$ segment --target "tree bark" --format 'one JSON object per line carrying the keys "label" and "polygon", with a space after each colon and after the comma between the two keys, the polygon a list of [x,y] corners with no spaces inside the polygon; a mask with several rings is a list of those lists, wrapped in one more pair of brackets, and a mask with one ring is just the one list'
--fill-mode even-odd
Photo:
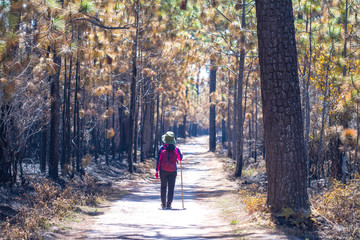
{"label": "tree bark", "polygon": [[[237,97],[237,119],[236,123],[237,127],[237,131],[236,154],[236,158],[235,177],[241,177],[242,173],[243,163],[243,141],[244,143],[243,134],[243,110],[242,106],[243,96],[243,83],[245,63],[245,37],[242,33],[240,41],[240,56],[239,65]],[[247,1],[243,0],[242,19],[241,25],[244,30],[246,27],[245,17],[246,13],[246,2]]]}
{"label": "tree bark", "polygon": [[68,92],[67,91],[67,87],[66,89],[68,79],[67,78],[67,58],[65,55],[64,60],[64,80],[63,99],[62,118],[62,152],[61,165],[60,163],[62,175],[65,175],[66,167],[65,168],[67,155],[68,154],[66,142],[66,110],[68,106],[66,101]]}
{"label": "tree bark", "polygon": [[3,104],[5,105],[0,106],[0,162],[1,166],[0,171],[0,184],[4,184],[10,181],[11,181],[11,177],[12,173],[11,168],[11,160],[9,151],[8,130],[8,125],[5,118],[7,117],[9,106],[8,104]]}
{"label": "tree bark", "polygon": [[[147,111],[146,106],[145,94],[145,87],[146,83],[143,83],[142,90],[143,101],[141,101],[141,106],[139,106],[141,109],[140,126],[140,162],[143,162],[145,158],[144,150],[144,146],[145,142],[144,135],[145,130],[144,127],[146,112]],[[146,79],[145,79],[142,81],[146,81]]]}
{"label": "tree bark", "polygon": [[215,101],[212,96],[212,95],[216,90],[216,72],[217,70],[215,66],[212,66],[215,64],[213,59],[210,62],[210,110],[210,115],[209,119],[210,121],[209,126],[210,124],[209,135],[209,150],[213,152],[215,152],[216,148],[216,118],[215,105]]}
{"label": "tree bark", "polygon": [[65,100],[67,103],[66,114],[65,112],[66,118],[66,130],[65,132],[66,136],[65,141],[67,152],[65,161],[67,165],[70,165],[71,151],[72,150],[71,147],[71,116],[70,112],[71,96],[70,92],[71,86],[72,73],[73,61],[71,56],[70,60],[69,69],[69,74],[67,84],[65,87],[67,88],[67,99]]}
{"label": "tree bark", "polygon": [[[111,140],[112,142],[111,147],[112,145],[112,161],[114,161],[116,157],[116,147],[115,136],[113,136]],[[115,91],[113,90],[112,97],[112,107],[114,111],[115,109]],[[115,113],[113,113],[112,116],[112,127],[115,132],[116,127],[115,129]],[[113,83],[113,88],[114,90],[114,85]]]}
{"label": "tree bark", "polygon": [[49,176],[53,179],[58,179],[59,149],[59,138],[60,116],[60,107],[61,103],[60,94],[60,79],[61,61],[61,57],[57,54],[55,49],[53,49],[53,60],[56,65],[58,69],[54,76],[52,76],[50,93],[51,95],[51,108],[50,131],[50,142],[49,151],[50,149],[49,158]]}
{"label": "tree bark", "polygon": [[355,174],[357,170],[357,165],[358,165],[357,161],[358,155],[359,137],[359,130],[360,132],[359,123],[359,107],[357,102],[356,105],[356,128],[357,132],[356,143],[355,150],[354,161],[353,174]]}
{"label": "tree bark", "polygon": [[[348,11],[349,7],[348,0],[346,0],[345,7],[345,14],[344,33],[345,37],[344,38],[344,45],[343,54],[345,61],[347,57],[347,50],[348,32]],[[347,164],[346,151],[345,154],[344,152],[345,156],[343,159],[342,176],[342,182],[345,183],[346,183],[348,170],[347,169]],[[343,71],[343,76],[346,77],[347,75],[347,69],[346,64],[344,64]],[[358,146],[359,145],[356,145],[356,149]],[[354,163],[356,160],[357,159],[354,159]],[[349,158],[349,162],[351,162],[350,160]],[[357,151],[356,154],[357,156]]]}
{"label": "tree bark", "polygon": [[[345,10],[344,29],[344,45],[343,54],[345,60],[347,57],[347,50],[348,32],[348,11],[349,7],[348,0],[346,0]],[[343,67],[343,76],[345,77],[347,74],[347,70],[346,63]]]}
{"label": "tree bark", "polygon": [[255,164],[257,161],[257,157],[258,143],[258,97],[257,82],[258,82],[256,79],[255,96],[255,142],[255,149],[254,160]]}
{"label": "tree bark", "polygon": [[326,105],[327,95],[329,90],[328,87],[329,71],[329,66],[331,59],[332,53],[332,49],[327,63],[326,66],[325,86],[325,90],[323,99],[321,121],[321,126],[319,144],[317,156],[317,176],[318,180],[321,176],[321,172],[320,169],[322,153],[322,146],[323,138],[325,123]]}
{"label": "tree bark", "polygon": [[74,151],[75,149],[74,155],[75,153],[75,162],[76,172],[79,173],[81,168],[80,158],[79,147],[79,104],[78,97],[80,78],[80,72],[79,74],[80,68],[80,64],[78,56],[77,57],[75,75],[75,82],[74,101],[74,107],[73,126],[73,137],[75,144]]}
{"label": "tree bark", "polygon": [[137,74],[137,47],[138,43],[139,25],[138,21],[139,19],[139,0],[136,0],[135,13],[134,12],[135,16],[136,26],[135,24],[136,30],[132,53],[132,72],[131,89],[130,87],[131,94],[130,105],[129,126],[129,138],[128,159],[128,169],[131,174],[132,174],[134,170],[133,161],[133,152],[134,148],[133,147],[135,122],[136,106],[136,96]]}
{"label": "tree bark", "polygon": [[47,158],[47,148],[48,144],[47,143],[48,127],[49,126],[45,125],[43,130],[41,132],[41,142],[40,159],[40,168],[41,172],[45,173],[46,172]]}
{"label": "tree bark", "polygon": [[232,151],[231,142],[232,138],[231,123],[231,109],[230,111],[231,101],[230,97],[231,91],[231,84],[230,73],[229,71],[228,80],[228,92],[229,90],[228,97],[228,101],[227,118],[227,130],[228,134],[227,138],[227,142],[228,148],[227,155],[230,159],[232,156]]}
{"label": "tree bark", "polygon": [[[235,77],[234,84],[233,103],[233,120],[232,139],[232,159],[236,160],[236,154],[237,156],[236,150],[237,152],[236,144],[238,136],[237,131],[238,133],[237,128],[238,128],[237,121],[238,114],[237,113],[237,97],[238,99],[237,93],[238,81],[238,77]],[[236,61],[238,67],[239,63],[238,65],[238,59],[239,59],[237,56]]]}
{"label": "tree bark", "polygon": [[144,111],[142,133],[142,141],[144,156],[144,158],[148,158],[153,156],[154,150],[154,144],[156,141],[154,143],[154,128],[155,106],[155,101],[154,88],[153,84],[150,79],[147,79],[144,90],[145,94],[144,99]]}
{"label": "tree bark", "polygon": [[268,190],[267,203],[272,211],[276,213],[281,212],[283,208],[302,209],[309,210],[309,204],[306,183],[306,167],[304,146],[303,123],[302,115],[297,62],[297,55],[294,22],[292,4],[292,0],[256,0],[256,9],[259,56],[264,123],[266,154],[266,170],[268,181]]}
{"label": "tree bark", "polygon": [[[110,140],[107,136],[107,132],[109,129],[109,120],[108,117],[105,121],[105,129],[104,138],[105,142],[104,147],[105,161],[107,166],[111,165],[110,164],[109,157],[109,148]],[[106,99],[106,109],[108,112],[109,108],[109,98],[110,98],[109,94],[107,94]]]}
{"label": "tree bark", "polygon": [[120,107],[118,108],[119,122],[119,155],[119,161],[123,160],[122,159],[123,143],[123,111],[124,107],[123,106],[124,100],[124,96],[121,96],[120,99]]}
{"label": "tree bark", "polygon": [[304,88],[305,94],[305,124],[305,155],[307,171],[307,180],[309,186],[310,184],[310,169],[309,148],[309,143],[310,123],[311,108],[310,105],[310,97],[309,93],[310,89],[311,69],[312,57],[312,15],[310,11],[309,22],[309,52],[308,69],[307,80],[305,83],[305,90]]}
{"label": "tree bark", "polygon": [[156,99],[156,120],[155,137],[155,143],[153,155],[156,156],[157,150],[159,147],[158,148],[159,142],[159,127],[160,117],[159,113],[160,108],[159,107],[160,103],[160,99],[159,94],[157,94]]}
{"label": "tree bark", "polygon": [[222,123],[222,146],[225,146],[225,144],[227,137],[226,124],[226,122],[223,116]]}
{"label": "tree bark", "polygon": [[[140,99],[144,96],[137,96],[136,105],[136,109],[134,125],[134,149],[133,158],[133,162],[137,162],[137,154],[138,146],[139,138],[138,140],[139,132],[139,121],[138,121],[140,113]],[[139,93],[141,92],[140,87],[140,85],[138,85],[137,93]]]}

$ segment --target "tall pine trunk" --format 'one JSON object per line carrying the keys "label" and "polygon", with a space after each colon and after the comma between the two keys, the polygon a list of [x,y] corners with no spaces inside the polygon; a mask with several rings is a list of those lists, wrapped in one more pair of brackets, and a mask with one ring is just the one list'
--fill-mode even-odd
{"label": "tall pine trunk", "polygon": [[254,149],[255,153],[254,154],[254,161],[255,163],[257,162],[257,158],[258,142],[258,94],[257,85],[257,81],[256,79],[255,96],[255,139],[254,141],[255,145]]}
{"label": "tall pine trunk", "polygon": [[310,90],[310,86],[312,59],[312,14],[310,9],[309,20],[309,52],[307,80],[306,80],[304,89],[305,93],[305,145],[305,157],[306,161],[307,173],[308,185],[310,185],[310,168],[309,149],[309,144],[310,124],[310,117],[311,113],[310,100],[310,96],[309,92]]}
{"label": "tall pine trunk", "polygon": [[124,131],[123,128],[123,111],[124,107],[123,106],[124,100],[124,96],[121,96],[120,99],[120,107],[118,108],[119,120],[119,153],[119,161],[123,160],[122,159],[123,143],[124,145],[123,138]]}
{"label": "tall pine trunk", "polygon": [[[240,48],[239,71],[238,75],[237,104],[237,119],[236,123],[237,127],[237,131],[236,154],[236,159],[235,176],[240,178],[242,174],[243,162],[243,141],[244,143],[243,134],[243,110],[242,106],[243,96],[243,82],[245,66],[245,37],[242,33],[240,41]],[[244,30],[246,27],[246,23],[245,19],[246,13],[246,2],[247,1],[243,0],[242,19],[241,25]]]}
{"label": "tall pine trunk", "polygon": [[215,99],[212,93],[216,92],[216,72],[217,70],[215,66],[213,66],[216,62],[212,59],[210,62],[211,66],[210,67],[210,116],[209,121],[210,119],[209,140],[209,145],[210,151],[215,152],[216,148],[216,124]]}
{"label": "tall pine trunk", "polygon": [[160,117],[159,113],[160,115],[159,107],[160,103],[160,99],[159,94],[157,94],[156,99],[156,120],[155,137],[155,141],[154,152],[154,156],[156,156],[157,151],[159,147],[159,129]]}
{"label": "tall pine trunk", "polygon": [[358,154],[359,138],[359,130],[360,132],[359,123],[359,107],[357,102],[356,105],[356,126],[357,134],[356,141],[355,152],[354,159],[353,174],[355,174],[358,169],[357,168],[358,164],[357,162]]}
{"label": "tall pine trunk", "polygon": [[283,208],[302,209],[309,210],[309,203],[307,191],[306,176],[306,167],[304,145],[303,122],[301,110],[301,104],[298,73],[297,53],[296,46],[294,20],[291,0],[282,0],[278,1],[268,0],[256,0],[256,8],[259,58],[260,68],[262,101],[263,105],[264,126],[266,153],[266,170],[268,181],[268,192],[267,203],[272,211],[276,213],[281,212]]}
{"label": "tall pine trunk", "polygon": [[78,96],[80,80],[80,64],[78,56],[77,57],[75,75],[75,83],[74,102],[74,106],[73,127],[73,137],[75,145],[74,150],[75,158],[75,162],[73,162],[73,167],[75,164],[76,170],[76,172],[80,173],[81,169],[80,157],[79,146],[79,103]]}
{"label": "tall pine trunk", "polygon": [[[137,96],[136,105],[136,109],[134,125],[134,149],[133,158],[133,162],[137,162],[137,154],[138,146],[139,138],[138,140],[139,134],[139,121],[138,121],[140,113],[140,99],[143,97],[141,96]],[[140,85],[138,85],[138,87],[137,92],[140,93]]]}
{"label": "tall pine trunk", "polygon": [[144,156],[144,158],[149,158],[153,156],[154,156],[154,144],[156,140],[154,142],[154,126],[155,106],[155,102],[154,87],[152,81],[149,79],[147,79],[144,91],[146,93],[144,97],[144,105],[143,109],[144,114],[143,118],[142,137],[142,141]]}
{"label": "tall pine trunk", "polygon": [[330,72],[329,65],[331,60],[332,52],[332,48],[331,51],[327,64],[325,65],[326,67],[325,84],[325,88],[322,106],[321,122],[321,126],[319,144],[317,156],[317,169],[316,167],[317,172],[317,176],[318,180],[321,176],[321,173],[320,168],[321,170],[322,154],[322,145],[324,132],[325,124],[326,104],[327,106],[326,102],[328,97],[329,85],[328,87],[329,75],[329,70]]}
{"label": "tall pine trunk", "polygon": [[51,87],[50,91],[51,99],[51,109],[50,130],[49,163],[49,176],[53,179],[58,179],[59,152],[59,138],[60,116],[60,107],[61,103],[60,94],[60,78],[61,62],[61,58],[56,52],[55,46],[54,45],[53,54],[53,61],[55,65],[56,63],[57,69],[56,74],[52,76],[51,81]]}
{"label": "tall pine trunk", "polygon": [[66,156],[66,164],[69,165],[70,165],[71,154],[72,150],[71,146],[71,117],[70,110],[71,100],[71,96],[70,92],[71,88],[72,70],[73,60],[72,56],[70,57],[69,72],[67,84],[65,87],[67,88],[67,99],[65,100],[67,103],[66,114],[65,112],[66,118],[66,132],[65,130],[66,136],[65,141],[67,153]]}
{"label": "tall pine trunk", "polygon": [[[104,137],[105,135],[104,143],[105,141],[104,147],[105,161],[107,166],[111,165],[110,164],[109,157],[109,139],[107,135],[107,131],[109,130],[109,122],[108,118],[106,118],[105,123],[105,130]],[[109,108],[109,98],[110,98],[109,94],[107,94],[106,99],[106,109],[108,112]]]}
{"label": "tall pine trunk", "polygon": [[[238,136],[237,131],[238,126],[237,123],[238,114],[237,113],[237,102],[238,94],[237,96],[238,81],[238,77],[235,77],[234,84],[233,103],[233,120],[232,139],[232,151],[233,149],[232,155],[232,159],[235,160],[236,160],[237,150],[236,145]],[[239,63],[239,59],[240,58],[236,57],[236,64],[238,67]]]}
{"label": "tall pine trunk", "polygon": [[45,125],[43,130],[42,130],[40,134],[41,134],[41,141],[40,158],[40,168],[41,172],[45,173],[46,172],[47,158],[47,149],[48,143],[47,145],[48,136],[47,138],[48,132],[48,125]]}
{"label": "tall pine trunk", "polygon": [[[116,156],[116,147],[115,136],[113,136],[111,140],[112,140],[112,145],[111,143],[112,149],[112,161],[114,161]],[[112,96],[112,109],[115,110],[115,91],[113,91]],[[112,117],[112,127],[115,132],[115,115],[113,112]]]}
{"label": "tall pine trunk", "polygon": [[229,70],[228,81],[228,88],[229,92],[228,97],[228,101],[227,118],[227,130],[228,134],[227,139],[227,146],[228,148],[227,155],[230,159],[232,156],[232,150],[231,143],[232,139],[231,122],[231,96],[230,98],[231,92],[231,85],[230,72]]}
{"label": "tall pine trunk", "polygon": [[135,23],[136,30],[133,47],[132,54],[132,75],[130,91],[131,91],[130,105],[129,128],[129,137],[128,160],[128,169],[131,174],[132,174],[134,170],[133,161],[133,153],[134,147],[133,149],[134,135],[136,108],[136,98],[137,72],[137,51],[138,45],[139,23],[139,0],[136,0],[136,4],[134,12],[136,24]]}
{"label": "tall pine trunk", "polygon": [[61,165],[60,163],[62,175],[65,175],[66,167],[66,156],[68,152],[66,148],[67,148],[66,141],[66,110],[68,106],[67,105],[66,98],[67,100],[67,87],[66,89],[68,79],[67,78],[67,59],[65,55],[64,60],[64,81],[63,98],[62,117],[62,152]]}
{"label": "tall pine trunk", "polygon": [[[348,13],[349,5],[348,0],[346,0],[345,7],[345,15],[344,32],[345,36],[344,39],[344,43],[343,56],[346,61],[347,55],[347,50],[348,32]],[[342,182],[345,183],[346,183],[347,179],[347,172],[348,174],[347,168],[347,164],[346,151],[345,154],[345,158],[343,158],[342,177]],[[345,78],[347,75],[347,69],[346,64],[344,64],[343,69],[343,77]],[[356,148],[358,148],[358,145],[356,145]],[[356,162],[356,159],[354,159],[354,162]],[[360,132],[357,132],[357,136],[358,134]],[[356,152],[357,154],[357,149]],[[349,161],[350,163],[350,160]]]}

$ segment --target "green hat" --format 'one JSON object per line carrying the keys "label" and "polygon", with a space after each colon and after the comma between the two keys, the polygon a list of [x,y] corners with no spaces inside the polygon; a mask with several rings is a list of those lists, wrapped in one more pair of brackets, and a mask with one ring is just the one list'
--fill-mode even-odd
{"label": "green hat", "polygon": [[162,141],[167,144],[174,144],[176,143],[175,138],[175,136],[173,132],[169,131],[167,133],[162,136]]}

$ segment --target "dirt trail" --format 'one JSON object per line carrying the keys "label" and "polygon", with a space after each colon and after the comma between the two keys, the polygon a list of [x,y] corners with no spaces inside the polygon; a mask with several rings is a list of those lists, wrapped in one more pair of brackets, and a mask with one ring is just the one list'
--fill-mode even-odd
{"label": "dirt trail", "polygon": [[62,238],[71,239],[186,239],[292,239],[279,232],[264,228],[245,226],[249,219],[245,211],[240,221],[244,222],[244,228],[236,233],[232,230],[231,221],[220,217],[223,209],[217,206],[219,199],[231,195],[236,188],[236,183],[227,180],[222,174],[222,164],[216,156],[208,151],[207,137],[199,137],[191,140],[187,143],[179,146],[184,155],[183,166],[184,194],[185,208],[182,209],[180,175],[180,169],[176,180],[175,195],[172,210],[160,210],[160,183],[158,179],[144,180],[139,180],[129,187],[130,194],[119,200],[112,202],[111,205],[101,210],[103,214],[87,219],[75,225],[71,233],[64,234]]}

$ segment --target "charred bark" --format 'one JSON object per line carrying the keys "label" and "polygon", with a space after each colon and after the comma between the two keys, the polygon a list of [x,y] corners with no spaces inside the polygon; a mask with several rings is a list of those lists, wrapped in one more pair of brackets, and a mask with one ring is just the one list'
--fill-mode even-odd
{"label": "charred bark", "polygon": [[51,81],[51,88],[50,92],[51,96],[51,108],[50,131],[50,141],[49,152],[50,150],[49,157],[49,176],[54,179],[58,179],[59,151],[59,138],[60,116],[60,107],[61,103],[60,94],[60,78],[61,62],[61,58],[56,52],[54,48],[53,55],[53,60],[56,65],[58,69],[56,73],[52,76]]}
{"label": "charred bark", "polygon": [[281,212],[282,208],[302,209],[309,210],[309,205],[306,181],[306,167],[304,145],[303,124],[299,84],[297,56],[294,21],[292,5],[292,0],[286,0],[279,1],[271,0],[256,0],[257,27],[259,50],[259,56],[263,110],[266,153],[266,170],[268,181],[268,194],[267,203],[273,212]]}
{"label": "charred bark", "polygon": [[210,75],[210,115],[209,119],[210,123],[209,136],[209,150],[213,152],[215,152],[216,148],[216,117],[215,104],[215,100],[212,96],[212,95],[216,90],[216,72],[217,70],[215,66],[211,66],[214,64],[214,60],[211,60]]}

